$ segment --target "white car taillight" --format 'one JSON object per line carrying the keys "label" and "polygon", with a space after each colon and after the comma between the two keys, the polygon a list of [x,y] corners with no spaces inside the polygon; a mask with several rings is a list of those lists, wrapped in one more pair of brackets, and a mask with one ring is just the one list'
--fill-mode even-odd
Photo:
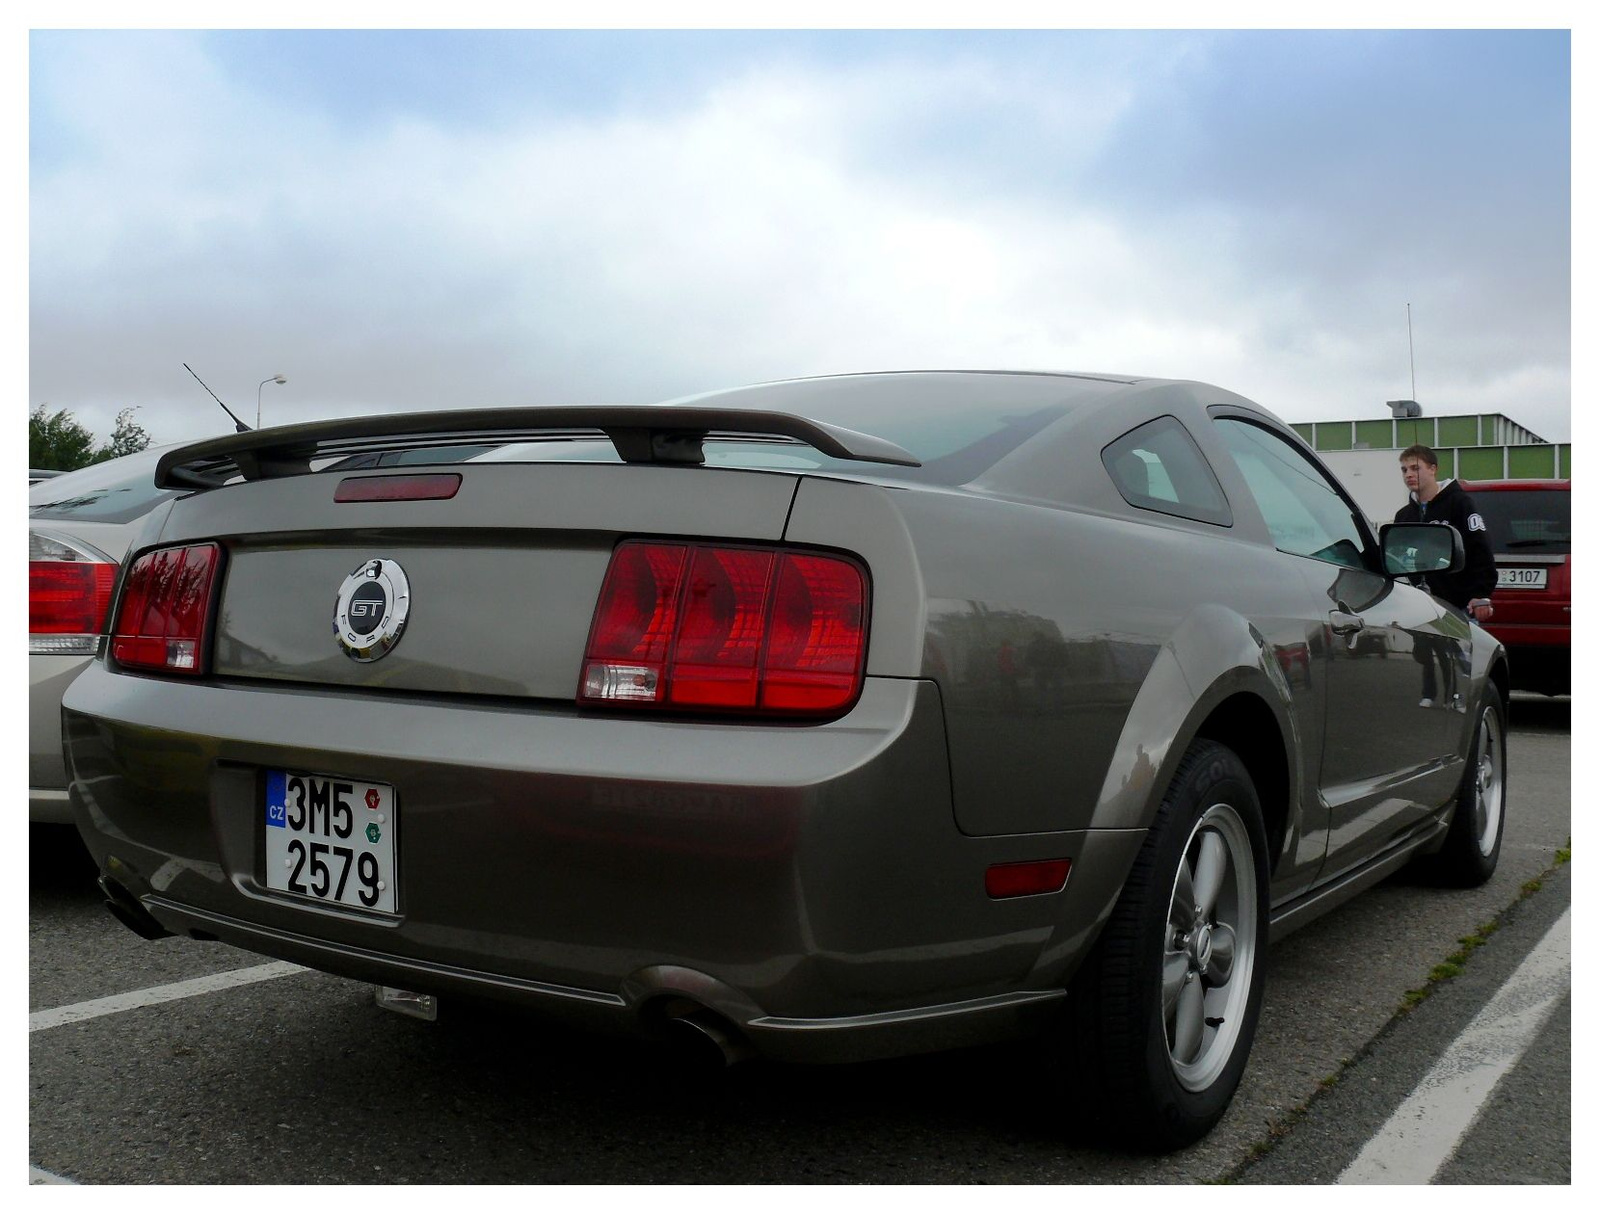
{"label": "white car taillight", "polygon": [[29,653],[51,655],[93,655],[105,622],[117,571],[117,563],[85,545],[30,530],[29,545]]}

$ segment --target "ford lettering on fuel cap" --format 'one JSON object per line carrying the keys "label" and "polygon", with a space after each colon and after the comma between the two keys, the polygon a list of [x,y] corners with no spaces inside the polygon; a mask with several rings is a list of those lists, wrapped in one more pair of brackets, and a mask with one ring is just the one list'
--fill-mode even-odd
{"label": "ford lettering on fuel cap", "polygon": [[337,597],[333,625],[334,636],[343,652],[354,661],[369,662],[382,658],[398,643],[405,626],[409,608],[409,582],[401,566],[390,558],[372,558],[358,567],[344,580]]}

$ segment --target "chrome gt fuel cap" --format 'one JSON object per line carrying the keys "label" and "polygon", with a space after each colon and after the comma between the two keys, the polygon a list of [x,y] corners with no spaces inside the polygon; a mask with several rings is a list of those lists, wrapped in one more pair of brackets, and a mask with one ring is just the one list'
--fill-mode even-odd
{"label": "chrome gt fuel cap", "polygon": [[333,622],[333,632],[340,647],[347,656],[358,662],[372,662],[384,657],[398,643],[405,626],[409,609],[409,583],[404,571],[396,561],[386,558],[373,558],[363,563],[344,580],[337,597]]}

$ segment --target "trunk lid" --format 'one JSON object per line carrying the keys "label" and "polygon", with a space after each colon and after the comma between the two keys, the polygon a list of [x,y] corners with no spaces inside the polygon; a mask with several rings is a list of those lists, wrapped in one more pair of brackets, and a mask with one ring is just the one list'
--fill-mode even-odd
{"label": "trunk lid", "polygon": [[[441,500],[335,502],[335,490],[351,474],[328,472],[246,481],[177,501],[161,534],[161,544],[214,539],[223,545],[225,561],[215,621],[212,671],[219,678],[259,679],[389,691],[573,700],[593,613],[612,550],[623,537],[657,535],[767,543],[782,539],[798,478],[786,473],[681,466],[580,464],[468,464],[449,465],[462,479],[455,496]],[[341,650],[333,629],[337,600],[347,577],[374,559],[399,564],[409,590],[404,630],[383,661],[355,661]]]}

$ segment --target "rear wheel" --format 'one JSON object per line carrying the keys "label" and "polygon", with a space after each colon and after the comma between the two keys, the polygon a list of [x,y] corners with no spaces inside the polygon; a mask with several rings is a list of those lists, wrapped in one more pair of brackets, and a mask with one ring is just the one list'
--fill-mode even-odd
{"label": "rear wheel", "polygon": [[1481,886],[1496,870],[1504,830],[1507,787],[1505,703],[1498,690],[1491,684],[1480,707],[1472,744],[1446,839],[1439,852],[1423,860],[1426,872],[1443,883],[1460,887]]}
{"label": "rear wheel", "polygon": [[1189,1144],[1204,1135],[1222,1117],[1243,1074],[1259,1015],[1267,918],[1266,842],[1259,802],[1248,772],[1232,750],[1201,740],[1185,754],[1102,935],[1071,986],[1067,1023],[1073,1099],[1095,1102],[1080,1111],[1124,1144],[1167,1150]]}

